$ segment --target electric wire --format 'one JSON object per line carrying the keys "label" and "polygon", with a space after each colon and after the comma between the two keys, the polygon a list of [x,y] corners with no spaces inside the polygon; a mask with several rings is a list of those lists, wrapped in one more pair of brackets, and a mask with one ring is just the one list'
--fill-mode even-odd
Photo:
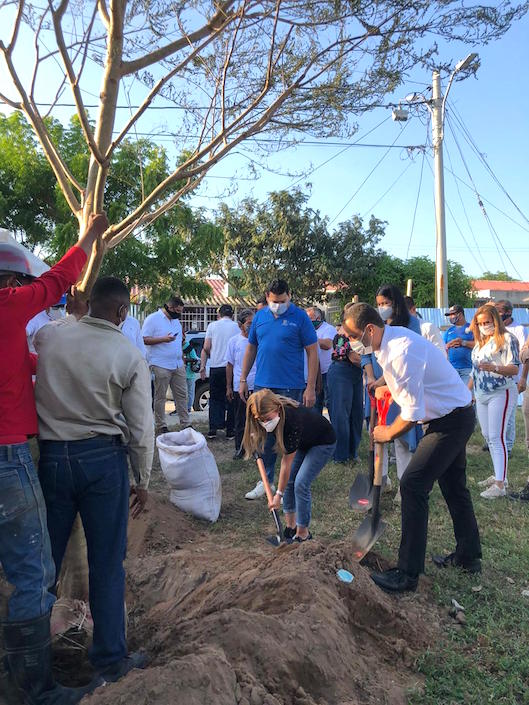
{"label": "electric wire", "polygon": [[408,125],[410,123],[406,122],[393,142],[365,178],[353,194],[348,200],[345,204],[335,216],[329,221],[331,225],[341,214],[353,200],[365,184],[380,165],[384,160],[389,153],[391,148],[393,147]]}
{"label": "electric wire", "polygon": [[374,209],[385,197],[387,195],[410,168],[414,163],[410,160],[404,169],[399,175],[392,183],[389,187],[377,200],[370,208],[365,211],[365,212],[361,217],[362,220],[372,213]]}
{"label": "electric wire", "polygon": [[389,119],[389,115],[379,123],[371,129],[364,135],[359,138],[353,143],[348,145],[329,158],[324,161],[307,173],[298,178],[287,187],[287,189],[290,189],[301,181],[307,178],[336,158],[340,156],[348,150],[353,146],[357,145],[360,141],[375,131],[380,127]]}
{"label": "electric wire", "polygon": [[[406,254],[406,261],[408,258],[411,244],[414,231],[415,224],[417,211],[421,191],[424,167],[425,158],[426,152],[426,148],[423,152],[422,156],[420,174],[418,189],[417,194],[413,216],[409,239]],[[426,142],[428,138],[428,132],[429,126],[427,123],[426,134]]]}
{"label": "electric wire", "polygon": [[462,118],[452,105],[451,109],[454,113],[454,119],[459,125],[464,137],[485,167],[495,182],[514,207],[524,220],[529,224],[529,220],[505,188],[492,169],[485,158],[484,154],[480,151],[471,134],[465,124]]}
{"label": "electric wire", "polygon": [[523,279],[512,261],[492,223],[489,217],[474,181],[453,127],[450,115],[447,112],[446,121],[450,130],[455,143],[468,176],[473,186],[475,194],[478,200],[478,204],[487,223],[490,232],[495,242],[498,246],[497,249],[505,271],[507,270],[499,249],[501,247],[514,272],[516,273],[519,279]]}
{"label": "electric wire", "polygon": [[[459,184],[455,178],[454,181],[459,198],[460,203],[464,213],[468,227],[473,239],[475,245],[476,251],[480,258],[483,264],[483,271],[487,270],[487,265],[486,265],[473,229],[471,225],[470,220],[459,188]],[[451,156],[447,145],[445,141],[445,150],[447,154],[451,169],[451,173],[453,174],[453,166]]]}

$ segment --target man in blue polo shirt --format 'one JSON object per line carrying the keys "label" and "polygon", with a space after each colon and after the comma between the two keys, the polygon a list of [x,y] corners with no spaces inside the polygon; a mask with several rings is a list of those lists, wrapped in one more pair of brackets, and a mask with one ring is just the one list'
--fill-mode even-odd
{"label": "man in blue polo shirt", "polygon": [[[247,376],[256,358],[256,373],[254,391],[267,388],[278,394],[289,397],[309,407],[314,406],[316,399],[315,387],[318,367],[318,357],[317,336],[313,325],[307,314],[291,302],[289,287],[286,281],[279,279],[269,285],[266,292],[267,307],[260,310],[255,314],[249,334],[249,343],[246,349],[239,386],[239,394],[245,402],[248,396]],[[263,457],[269,481],[272,485],[274,479],[276,455],[273,450],[276,436],[272,433],[267,436]],[[260,480],[254,489],[244,496],[248,499],[256,499],[265,495],[263,484]],[[307,354],[308,372],[306,386],[304,372],[304,352]]]}
{"label": "man in blue polo shirt", "polygon": [[454,305],[445,313],[451,325],[445,332],[443,337],[445,343],[449,361],[456,370],[464,383],[468,385],[472,369],[471,354],[475,343],[473,335],[469,328],[469,324],[465,319],[464,308],[460,305]]}

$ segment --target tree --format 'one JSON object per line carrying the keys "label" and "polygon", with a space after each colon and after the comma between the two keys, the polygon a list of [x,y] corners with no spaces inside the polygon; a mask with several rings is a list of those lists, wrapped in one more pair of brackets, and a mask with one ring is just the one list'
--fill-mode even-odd
{"label": "tree", "polygon": [[[0,164],[0,223],[17,233],[31,249],[40,246],[49,262],[57,261],[78,238],[78,225],[56,183],[52,169],[36,143],[30,128],[18,112],[8,117],[0,116],[0,146],[2,153]],[[192,244],[196,238],[197,221],[190,208],[183,201],[140,233],[127,239],[121,247],[110,250],[103,264],[102,273],[117,276],[150,292],[149,298],[157,302],[166,298],[168,293],[177,289],[182,295],[207,294],[209,290],[206,284],[197,281],[194,275],[196,262]],[[166,152],[147,139],[141,139],[134,143],[126,139],[115,152],[105,191],[109,218],[117,220],[142,201],[141,174],[146,185],[169,173]],[[49,120],[48,127],[61,151],[70,170],[79,178],[88,165],[90,157],[78,118],[74,116],[67,127]]]}
{"label": "tree", "polygon": [[474,278],[478,280],[503,281],[519,281],[510,276],[507,272],[503,271],[492,272],[490,271],[486,271],[480,276]]}
{"label": "tree", "polygon": [[319,213],[307,207],[308,196],[297,190],[291,193],[284,191],[270,193],[266,201],[260,203],[254,199],[246,199],[233,209],[223,204],[216,220],[216,230],[210,232],[210,248],[207,269],[221,276],[241,294],[261,295],[271,280],[278,278],[285,278],[297,300],[305,302],[325,300],[328,284],[338,285],[341,291],[367,284],[376,255],[375,246],[383,233],[382,224],[372,217],[368,230],[363,229],[361,220],[356,217],[340,225],[334,233],[329,234],[327,220],[322,218]]}
{"label": "tree", "polygon": [[[416,257],[405,261],[385,253],[379,260],[373,273],[371,290],[368,301],[373,301],[377,290],[383,284],[393,284],[397,286],[405,293],[408,278],[412,280],[414,301],[418,307],[435,307],[435,262],[427,257]],[[463,305],[472,305],[472,300],[470,295],[472,279],[464,271],[462,266],[458,263],[448,261],[448,289],[451,303],[457,303]]]}
{"label": "tree", "polygon": [[[440,64],[435,58],[437,37],[476,44],[500,37],[526,10],[525,3],[513,7],[505,0],[489,5],[466,6],[458,0],[375,0],[220,0],[216,2],[154,0],[133,3],[126,0],[99,0],[89,3],[52,0],[40,7],[21,0],[2,4],[0,50],[11,85],[0,94],[0,100],[24,114],[51,165],[60,188],[82,231],[90,213],[103,209],[106,184],[115,151],[136,128],[155,99],[163,95],[181,114],[176,131],[180,152],[187,156],[143,191],[141,203],[113,222],[94,249],[81,286],[88,289],[98,272],[105,252],[137,230],[153,223],[201,181],[211,167],[246,140],[265,131],[275,131],[281,137],[294,130],[299,140],[305,132],[326,135],[353,131],[351,116],[369,109],[402,81],[403,74],[416,63]],[[72,172],[44,117],[38,95],[44,82],[49,89],[48,113],[52,113],[68,85],[91,157],[81,179]],[[117,118],[118,96],[127,94],[132,82],[142,94],[139,105],[121,120]],[[93,84],[96,69],[100,72],[96,124],[90,122],[84,98],[98,90]],[[61,65],[61,72],[43,75],[43,67]],[[34,48],[33,72],[27,72],[30,46]]]}

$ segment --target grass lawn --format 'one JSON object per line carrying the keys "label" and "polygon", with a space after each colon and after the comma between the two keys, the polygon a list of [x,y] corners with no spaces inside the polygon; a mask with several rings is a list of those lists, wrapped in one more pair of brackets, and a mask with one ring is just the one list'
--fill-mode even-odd
{"label": "grass lawn", "polygon": [[[432,552],[452,552],[454,544],[450,518],[437,484],[431,496],[426,573],[432,581],[433,599],[448,613],[453,597],[465,607],[466,626],[448,621],[443,628],[444,637],[417,658],[416,669],[425,679],[424,688],[409,697],[409,705],[483,705],[490,702],[496,705],[516,705],[529,702],[529,597],[522,596],[522,590],[529,588],[529,505],[504,499],[490,501],[480,498],[477,482],[491,474],[492,466],[489,454],[481,450],[483,440],[478,430],[469,443],[467,476],[481,533],[483,552],[483,572],[481,576],[468,576],[455,569],[438,570],[428,559]],[[273,529],[264,501],[250,502],[244,500],[244,493],[253,486],[257,478],[257,471],[253,462],[232,461],[233,445],[220,438],[210,445],[215,455],[223,481],[223,508],[219,522],[210,526],[209,531],[221,533],[223,540],[235,543],[260,541]],[[330,463],[313,485],[313,533],[324,540],[345,539],[351,536],[361,517],[348,509],[347,494],[357,468]],[[383,495],[382,510],[389,527],[373,551],[392,561],[396,558],[400,536],[400,509],[393,504],[393,491]],[[523,439],[522,416],[518,410],[517,442],[509,466],[510,487],[517,489],[526,483],[529,472],[528,456]],[[367,443],[364,437],[359,467],[366,467]],[[163,482],[158,468],[153,471],[154,486]],[[390,476],[395,479],[395,467],[390,465]]]}

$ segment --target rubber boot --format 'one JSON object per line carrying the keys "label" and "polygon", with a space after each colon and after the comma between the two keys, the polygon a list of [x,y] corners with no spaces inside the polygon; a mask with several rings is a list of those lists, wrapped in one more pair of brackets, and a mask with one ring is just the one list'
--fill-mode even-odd
{"label": "rubber boot", "polygon": [[15,622],[3,622],[4,649],[6,653],[8,669],[11,681],[18,691],[25,705],[73,705],[77,703],[87,694],[93,691],[102,681],[94,681],[88,686],[81,688],[66,688],[56,683],[53,678],[52,671],[52,657],[50,627],[50,613],[41,617],[30,620]]}

